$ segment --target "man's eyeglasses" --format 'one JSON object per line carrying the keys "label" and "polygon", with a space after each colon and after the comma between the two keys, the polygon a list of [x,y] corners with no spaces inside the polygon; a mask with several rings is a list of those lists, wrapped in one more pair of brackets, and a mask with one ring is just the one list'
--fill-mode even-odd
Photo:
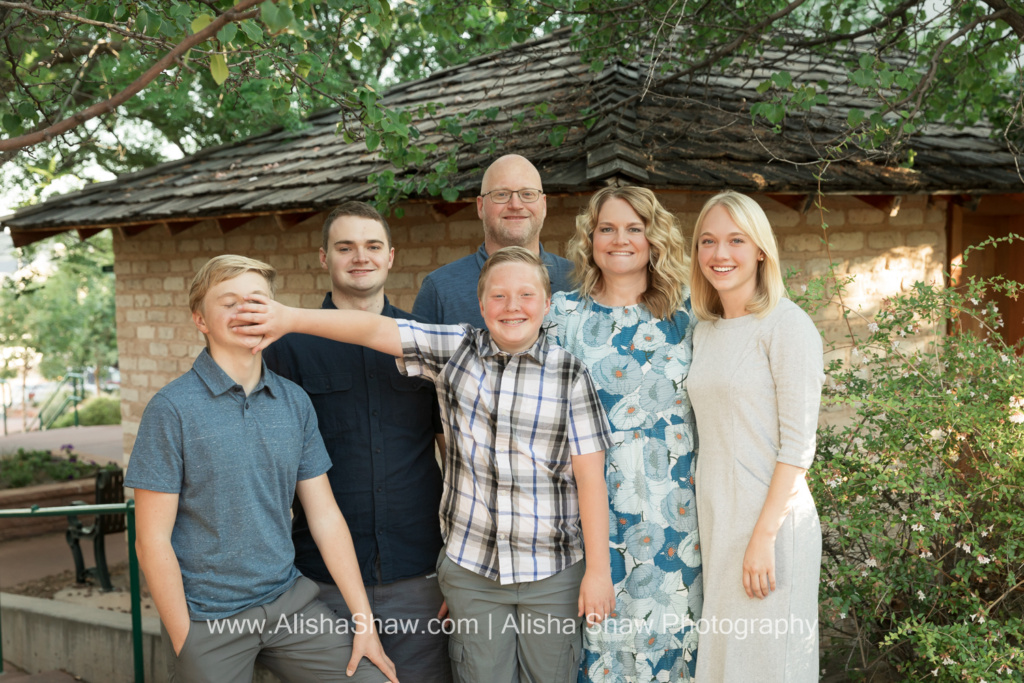
{"label": "man's eyeglasses", "polygon": [[533,203],[539,200],[543,193],[541,190],[533,189],[523,189],[514,191],[504,190],[493,190],[480,196],[485,197],[490,197],[492,202],[499,204],[503,204],[508,203],[511,199],[513,194],[518,194],[520,200],[524,203]]}

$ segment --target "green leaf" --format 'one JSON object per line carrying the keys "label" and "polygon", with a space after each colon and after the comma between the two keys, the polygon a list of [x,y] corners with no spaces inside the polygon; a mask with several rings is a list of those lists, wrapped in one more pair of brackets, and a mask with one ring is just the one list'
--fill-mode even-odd
{"label": "green leaf", "polygon": [[16,108],[18,113],[23,120],[35,121],[37,117],[37,110],[30,102],[20,102]]}
{"label": "green leaf", "polygon": [[763,94],[769,90],[772,86],[772,80],[769,79],[761,82],[757,87],[756,90],[759,94]]}
{"label": "green leaf", "polygon": [[458,199],[459,195],[459,189],[451,187],[446,187],[441,193],[444,200],[448,202],[454,202]]}
{"label": "green leaf", "polygon": [[789,87],[792,83],[792,78],[789,72],[784,71],[776,73],[772,76],[771,80],[776,83],[779,87],[784,89]]}
{"label": "green leaf", "polygon": [[359,43],[355,42],[351,42],[349,45],[349,51],[354,59],[361,60],[363,56],[363,51],[362,47]]}
{"label": "green leaf", "polygon": [[567,127],[563,125],[558,125],[553,128],[549,134],[548,138],[549,144],[555,147],[561,146],[565,138],[568,131]]}
{"label": "green leaf", "polygon": [[285,6],[280,6],[268,0],[261,4],[261,17],[263,22],[267,27],[271,33],[278,33],[287,27],[295,19],[291,9]]}
{"label": "green leaf", "polygon": [[260,42],[263,38],[263,31],[256,23],[250,20],[246,20],[240,23],[240,27],[250,41],[255,42]]}
{"label": "green leaf", "polygon": [[228,23],[219,30],[217,34],[217,37],[220,42],[225,45],[231,43],[236,37],[238,30],[238,26],[234,23]]}
{"label": "green leaf", "polygon": [[2,124],[5,130],[14,135],[20,134],[24,129],[20,119],[12,114],[4,114],[2,120]]}
{"label": "green leaf", "polygon": [[201,14],[194,19],[191,23],[192,34],[196,34],[203,30],[213,21],[213,16],[206,14]]}
{"label": "green leaf", "polygon": [[367,130],[365,143],[368,151],[372,152],[376,150],[380,143],[380,135],[375,131],[371,130]]}
{"label": "green leaf", "polygon": [[475,144],[478,139],[478,131],[474,129],[470,129],[465,131],[462,136],[463,141],[468,144]]}
{"label": "green leaf", "polygon": [[143,9],[141,9],[136,16],[136,28],[140,33],[147,34],[149,25],[149,15],[147,11]]}
{"label": "green leaf", "polygon": [[296,67],[296,71],[301,77],[305,78],[309,73],[314,60],[307,54],[303,54],[300,58]]}
{"label": "green leaf", "polygon": [[851,127],[855,127],[859,125],[863,122],[865,116],[863,111],[859,109],[851,109],[848,113],[847,119],[848,123]]}
{"label": "green leaf", "polygon": [[215,82],[219,85],[226,81],[229,75],[229,71],[225,55],[219,53],[211,56],[210,68],[211,74]]}

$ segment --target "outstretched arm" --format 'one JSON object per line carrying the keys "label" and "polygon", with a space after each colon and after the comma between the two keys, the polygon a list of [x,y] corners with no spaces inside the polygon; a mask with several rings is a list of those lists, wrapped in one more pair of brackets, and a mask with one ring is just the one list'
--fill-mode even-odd
{"label": "outstretched arm", "polygon": [[264,337],[253,349],[253,353],[260,351],[287,333],[298,332],[368,347],[381,352],[398,357],[403,355],[399,329],[394,319],[362,311],[346,310],[313,310],[288,307],[261,295],[253,295],[231,319],[248,324],[236,327],[234,331],[239,334]]}
{"label": "outstretched arm", "polygon": [[611,569],[609,553],[609,517],[608,492],[604,474],[604,451],[573,456],[572,465],[577,487],[581,523],[584,539],[586,566],[585,574],[580,587],[578,616],[585,617],[589,626],[599,623],[613,610],[615,603],[614,590],[610,575]]}

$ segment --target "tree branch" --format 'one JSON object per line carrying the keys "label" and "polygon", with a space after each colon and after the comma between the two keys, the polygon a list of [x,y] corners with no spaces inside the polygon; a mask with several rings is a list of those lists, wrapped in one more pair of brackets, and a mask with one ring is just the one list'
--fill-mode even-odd
{"label": "tree branch", "polygon": [[[97,103],[78,113],[41,130],[5,140],[0,140],[0,152],[22,149],[51,139],[56,136],[69,131],[87,121],[103,114],[112,112],[119,106],[141,91],[161,73],[174,64],[176,59],[185,53],[192,47],[214,37],[221,27],[229,23],[257,16],[259,10],[247,11],[262,0],[241,0],[231,9],[219,16],[201,31],[188,37],[176,46],[125,89],[103,102]],[[13,4],[0,1],[0,7]]]}
{"label": "tree branch", "polygon": [[1013,30],[1016,34],[1018,38],[1024,41],[1024,17],[1019,10],[1011,8],[1005,0],[981,0],[995,10],[1000,11],[1006,10],[1001,17]]}

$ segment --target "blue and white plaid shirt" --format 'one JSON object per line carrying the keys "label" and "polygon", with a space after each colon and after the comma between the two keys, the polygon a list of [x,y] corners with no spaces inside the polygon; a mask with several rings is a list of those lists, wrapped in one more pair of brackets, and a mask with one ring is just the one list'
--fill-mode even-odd
{"label": "blue and white plaid shirt", "polygon": [[536,581],[553,575],[584,558],[577,492],[570,457],[605,450],[611,446],[610,428],[595,387],[583,363],[559,347],[549,345],[543,333],[530,349],[513,355],[500,351],[486,332],[467,325],[429,325],[399,320],[405,372],[433,380],[438,390],[447,446],[440,517],[447,555],[455,564],[503,584]]}

